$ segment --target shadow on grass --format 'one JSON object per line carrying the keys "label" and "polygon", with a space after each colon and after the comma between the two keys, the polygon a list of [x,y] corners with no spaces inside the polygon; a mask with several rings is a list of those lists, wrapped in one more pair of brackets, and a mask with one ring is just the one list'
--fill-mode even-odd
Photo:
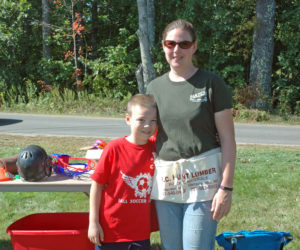
{"label": "shadow on grass", "polygon": [[13,250],[13,248],[10,240],[0,240],[0,250]]}

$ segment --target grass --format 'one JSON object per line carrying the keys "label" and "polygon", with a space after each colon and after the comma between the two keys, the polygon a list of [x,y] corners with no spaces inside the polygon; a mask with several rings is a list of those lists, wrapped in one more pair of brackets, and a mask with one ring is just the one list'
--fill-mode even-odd
{"label": "grass", "polygon": [[[295,250],[300,249],[300,212],[299,208],[300,200],[299,196],[300,186],[300,147],[248,146],[238,146],[237,161],[232,209],[229,215],[220,222],[218,228],[218,234],[222,232],[234,232],[242,230],[258,230],[281,231],[291,232],[295,239],[284,248],[288,250]],[[83,193],[21,193],[1,192],[0,197],[1,210],[0,223],[0,250],[11,250],[10,236],[6,234],[6,229],[11,223],[28,214],[40,212],[57,212],[88,211],[88,199]],[[0,146],[0,158],[16,154],[23,148],[31,144],[37,144],[45,148],[48,153],[65,153],[75,156],[85,156],[85,151],[80,151],[81,147],[92,145],[97,138],[71,137],[57,137],[37,136],[29,137],[5,135],[1,135]],[[160,245],[159,233],[153,233],[151,239],[153,248]],[[220,248],[216,243],[216,250]]]}

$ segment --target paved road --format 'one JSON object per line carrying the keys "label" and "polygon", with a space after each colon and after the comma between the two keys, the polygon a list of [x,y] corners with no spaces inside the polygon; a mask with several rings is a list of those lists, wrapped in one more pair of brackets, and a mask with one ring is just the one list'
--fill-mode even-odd
{"label": "paved road", "polygon": [[[73,116],[58,116],[36,115],[32,115],[9,113],[0,113],[0,139],[2,134],[36,135],[76,136],[95,137],[100,138],[109,137],[114,138],[123,136],[129,134],[129,129],[123,119],[93,118]],[[249,144],[282,145],[296,145],[300,146],[300,126],[288,126],[258,125],[235,124],[236,140],[238,144]]]}

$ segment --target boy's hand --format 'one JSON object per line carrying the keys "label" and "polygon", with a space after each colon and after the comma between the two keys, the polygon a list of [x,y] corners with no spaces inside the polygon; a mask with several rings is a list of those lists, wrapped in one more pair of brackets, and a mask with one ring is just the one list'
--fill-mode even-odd
{"label": "boy's hand", "polygon": [[101,241],[105,240],[104,239],[104,235],[103,230],[100,224],[98,223],[90,223],[89,226],[88,233],[88,237],[93,244],[100,245],[101,247]]}

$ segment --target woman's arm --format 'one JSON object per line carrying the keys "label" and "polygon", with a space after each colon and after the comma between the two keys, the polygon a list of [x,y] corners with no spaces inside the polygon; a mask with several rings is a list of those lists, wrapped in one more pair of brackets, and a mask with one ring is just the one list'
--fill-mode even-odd
{"label": "woman's arm", "polygon": [[103,186],[94,181],[92,181],[90,192],[90,209],[89,220],[88,237],[92,243],[96,244],[97,245],[101,245],[100,240],[103,241],[104,239],[104,235],[103,230],[99,222],[99,212],[101,201],[102,196]]}
{"label": "woman's arm", "polygon": [[[234,127],[232,113],[231,109],[228,109],[215,113],[215,121],[218,134],[220,140],[222,155],[222,178],[221,185],[223,186],[232,188],[233,186],[234,173],[236,156],[236,145],[235,140]],[[231,207],[232,197],[232,192],[227,190],[223,190],[219,189],[215,196],[213,200],[212,208],[213,214],[213,218],[218,221],[229,213]]]}

